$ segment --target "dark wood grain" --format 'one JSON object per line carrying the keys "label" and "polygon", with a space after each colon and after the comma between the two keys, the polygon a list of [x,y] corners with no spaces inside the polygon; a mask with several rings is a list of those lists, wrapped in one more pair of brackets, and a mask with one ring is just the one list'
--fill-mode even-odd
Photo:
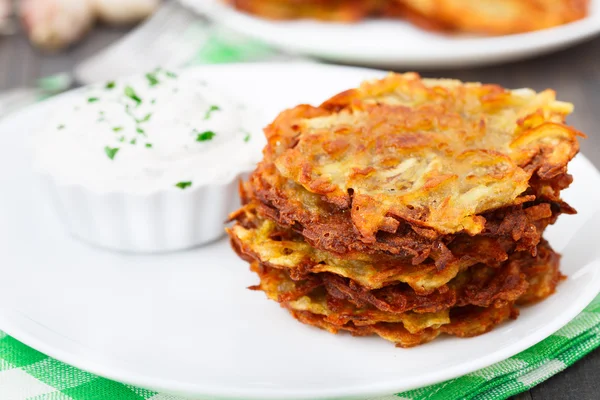
{"label": "dark wood grain", "polygon": [[24,35],[19,34],[14,36],[0,37],[0,91],[12,88],[27,86],[35,86],[36,80],[42,77],[67,72],[72,72],[72,68],[81,61],[107,46],[127,33],[127,29],[114,29],[101,27],[88,36],[85,41],[60,54],[44,54],[31,47]]}
{"label": "dark wood grain", "polygon": [[563,372],[554,376],[542,384],[537,386],[530,391],[533,400],[555,399],[559,400],[584,399],[600,399],[600,348],[593,352]]}
{"label": "dark wood grain", "polygon": [[[556,89],[560,99],[574,103],[577,109],[569,122],[590,137],[582,143],[582,152],[600,168],[600,132],[597,132],[597,126],[600,122],[600,38],[558,53],[530,60],[485,68],[431,71],[422,71],[423,76],[457,78],[463,80],[497,83],[507,87],[531,87],[538,90],[548,88]],[[126,31],[104,28],[99,28],[89,36],[85,42],[60,55],[43,55],[30,47],[26,39],[21,35],[0,39],[0,91],[11,88],[25,86],[33,86],[39,77],[69,71],[76,63],[121,37]],[[595,400],[600,398],[600,348],[570,368],[527,392],[515,397],[514,400],[572,400]]]}

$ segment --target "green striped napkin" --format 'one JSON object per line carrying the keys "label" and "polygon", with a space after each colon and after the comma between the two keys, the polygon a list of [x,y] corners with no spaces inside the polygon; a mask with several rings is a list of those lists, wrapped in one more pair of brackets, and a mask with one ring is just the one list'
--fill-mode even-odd
{"label": "green striped napkin", "polygon": [[[585,310],[566,326],[540,343],[504,361],[462,377],[427,387],[372,400],[429,399],[453,400],[464,399],[503,399],[529,389],[568,367],[600,345],[600,295]],[[107,399],[124,400],[178,400],[181,398],[118,383],[77,369],[45,355],[0,332],[0,400],[103,400]]]}

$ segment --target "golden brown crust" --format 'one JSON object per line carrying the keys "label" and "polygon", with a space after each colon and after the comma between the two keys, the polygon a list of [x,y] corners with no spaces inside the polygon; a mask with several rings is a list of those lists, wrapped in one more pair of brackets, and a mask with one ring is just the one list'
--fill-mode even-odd
{"label": "golden brown crust", "polygon": [[353,22],[372,17],[400,18],[426,29],[436,31],[446,31],[471,32],[494,35],[501,35],[539,30],[561,25],[584,18],[589,11],[589,0],[496,0],[478,1],[456,0],[224,0],[241,11],[260,16],[267,19],[284,20],[308,18],[327,21]]}
{"label": "golden brown crust", "polygon": [[520,268],[525,275],[529,285],[527,291],[518,299],[517,304],[522,305],[532,304],[543,300],[554,293],[559,283],[566,278],[559,270],[560,255],[551,250],[549,246],[540,246],[537,258],[539,261],[533,264],[524,265]]}
{"label": "golden brown crust", "polygon": [[229,230],[233,248],[243,258],[251,262],[256,261],[264,265],[280,269],[286,269],[292,278],[299,280],[310,274],[325,272],[333,273],[352,280],[367,289],[378,289],[391,284],[402,282],[407,283],[417,293],[428,294],[445,285],[461,271],[479,263],[494,267],[507,260],[510,245],[503,245],[497,240],[481,236],[472,238],[464,236],[454,240],[448,247],[449,254],[430,253],[430,257],[422,263],[414,265],[410,258],[396,256],[388,254],[375,254],[353,253],[342,259],[334,254],[314,248],[304,241],[301,236],[288,229],[278,226],[273,221],[260,219],[246,208],[246,213],[238,215],[238,223]]}
{"label": "golden brown crust", "polygon": [[307,18],[326,21],[349,22],[355,22],[373,15],[378,12],[385,0],[224,0],[241,11],[260,16],[267,19],[282,20],[298,19]]}
{"label": "golden brown crust", "polygon": [[[444,251],[445,246],[456,238],[469,235],[463,234],[442,236],[435,231],[416,227],[406,222],[395,220],[397,224],[376,233],[376,242],[366,242],[351,220],[347,210],[337,211],[314,194],[276,175],[273,166],[267,169],[264,161],[252,175],[249,182],[242,186],[242,197],[261,217],[270,219],[281,225],[295,230],[303,235],[306,241],[316,248],[332,252],[341,257],[357,252],[366,253],[386,252],[412,258],[415,265],[430,256],[432,251]],[[538,177],[531,183],[536,185],[528,190],[527,195],[534,196],[538,200],[512,207],[494,211],[479,216],[486,221],[482,236],[511,241],[521,250],[533,250],[538,243],[545,227],[553,222],[560,213],[574,213],[573,209],[560,200],[559,192],[570,183],[570,177],[562,175],[550,181],[543,181]]]}
{"label": "golden brown crust", "polygon": [[518,310],[510,305],[498,308],[466,307],[458,310],[455,316],[450,315],[450,322],[442,326],[429,328],[415,332],[411,332],[400,323],[389,323],[381,322],[371,325],[356,325],[351,322],[342,325],[338,325],[329,321],[321,315],[305,311],[290,310],[291,314],[302,323],[315,326],[335,334],[341,331],[347,331],[356,336],[366,336],[376,334],[385,339],[394,343],[399,347],[408,348],[429,342],[443,333],[463,338],[471,337],[483,334],[490,331],[496,326],[510,318],[515,319],[518,315]]}
{"label": "golden brown crust", "polygon": [[365,326],[357,326],[350,322],[343,325],[337,325],[328,321],[321,315],[305,311],[289,310],[293,317],[305,324],[315,326],[328,331],[336,335],[340,331],[345,331],[349,332],[354,336],[367,336],[376,334],[385,339],[395,343],[399,347],[412,347],[429,342],[437,337],[442,332],[438,329],[429,328],[417,333],[411,333],[401,324],[378,323],[373,325]]}
{"label": "golden brown crust", "polygon": [[424,28],[434,30],[472,32],[495,35],[502,35],[539,30],[558,26],[584,18],[588,14],[589,0],[499,0],[477,1],[453,0],[393,0],[388,9],[388,13],[402,17]]}
{"label": "golden brown crust", "polygon": [[518,254],[498,269],[478,265],[461,274],[444,290],[428,296],[420,296],[401,285],[390,286],[380,290],[367,291],[349,281],[330,274],[312,274],[306,280],[293,281],[286,272],[254,263],[251,268],[260,276],[260,284],[252,288],[264,291],[269,298],[278,302],[302,322],[322,328],[334,333],[344,329],[358,336],[377,334],[404,348],[427,342],[444,333],[461,337],[470,337],[485,333],[506,319],[517,317],[518,311],[514,306],[515,302],[523,304],[541,300],[553,293],[560,277],[558,270],[558,257],[545,242],[535,258],[523,253]]}
{"label": "golden brown crust", "polygon": [[541,300],[553,293],[561,277],[558,267],[560,257],[544,242],[540,245],[537,257],[521,252],[512,254],[508,260],[497,267],[478,264],[460,272],[450,282],[427,293],[416,292],[406,284],[400,282],[376,289],[370,289],[361,285],[353,280],[330,272],[314,273],[295,278],[288,269],[275,267],[254,261],[252,269],[261,276],[261,288],[272,298],[280,302],[293,301],[309,293],[304,290],[310,286],[310,291],[321,287],[327,296],[326,301],[331,310],[336,311],[333,301],[349,303],[358,308],[373,307],[380,311],[397,314],[412,311],[419,313],[437,312],[451,307],[472,305],[482,307],[501,306],[518,300],[521,305]]}
{"label": "golden brown crust", "polygon": [[483,232],[486,221],[480,214],[496,209],[520,204],[528,200],[529,179],[534,175],[546,182],[566,172],[566,165],[578,151],[577,131],[562,124],[572,106],[555,101],[554,91],[547,91],[537,94],[530,90],[508,91],[494,85],[464,84],[458,81],[421,79],[417,74],[391,74],[385,79],[364,83],[359,88],[341,93],[314,110],[303,106],[283,112],[265,131],[268,142],[262,169],[268,172],[272,162],[276,169],[276,174],[317,196],[332,209],[348,213],[363,242],[374,243],[378,232],[395,232],[401,221],[417,228],[446,235],[464,232],[474,235]]}

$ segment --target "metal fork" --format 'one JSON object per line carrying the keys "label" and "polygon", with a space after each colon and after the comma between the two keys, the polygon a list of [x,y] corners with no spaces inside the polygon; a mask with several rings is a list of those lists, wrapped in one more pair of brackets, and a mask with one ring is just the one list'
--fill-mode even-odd
{"label": "metal fork", "polygon": [[208,22],[175,1],[171,0],[164,3],[156,13],[129,34],[119,41],[79,64],[74,69],[59,76],[62,81],[61,87],[49,89],[44,87],[32,88],[19,88],[0,93],[0,118],[20,108],[33,103],[43,98],[74,86],[104,81],[120,76],[125,76],[149,70],[159,66],[169,68],[181,66],[191,59],[206,40]]}
{"label": "metal fork", "polygon": [[76,66],[74,73],[76,81],[83,84],[92,83],[146,71],[158,66],[169,68],[179,67],[192,58],[205,41],[208,22],[175,1],[168,1],[150,18],[124,38]]}

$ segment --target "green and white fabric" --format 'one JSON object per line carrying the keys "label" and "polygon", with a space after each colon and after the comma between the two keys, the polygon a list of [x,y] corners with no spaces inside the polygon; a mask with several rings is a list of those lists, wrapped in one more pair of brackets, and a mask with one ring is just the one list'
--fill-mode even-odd
{"label": "green and white fabric", "polygon": [[[540,343],[504,361],[465,376],[423,388],[372,400],[430,399],[434,398],[443,400],[474,399],[488,400],[502,399],[529,389],[568,367],[600,345],[600,296],[598,296],[582,313],[566,326]],[[49,357],[0,332],[0,400],[103,400],[107,399],[124,400],[180,400],[179,397],[158,393],[105,379],[80,370]]]}

